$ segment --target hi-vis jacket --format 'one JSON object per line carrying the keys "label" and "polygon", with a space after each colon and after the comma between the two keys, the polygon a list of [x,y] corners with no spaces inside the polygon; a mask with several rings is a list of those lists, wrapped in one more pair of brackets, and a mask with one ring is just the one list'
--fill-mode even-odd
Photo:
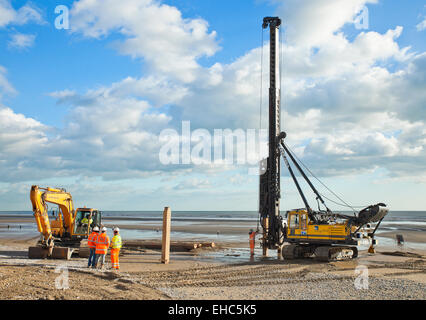
{"label": "hi-vis jacket", "polygon": [[254,232],[250,232],[252,233],[249,233],[249,240],[250,242],[254,242],[255,240],[256,234],[258,233]]}
{"label": "hi-vis jacket", "polygon": [[114,235],[111,241],[111,248],[116,249],[120,249],[122,246],[122,240],[120,235],[118,234],[116,235]]}
{"label": "hi-vis jacket", "polygon": [[97,232],[93,232],[89,235],[88,240],[88,244],[89,248],[95,249],[96,247],[96,245],[98,234]]}
{"label": "hi-vis jacket", "polygon": [[96,245],[96,254],[106,254],[109,246],[110,244],[110,240],[107,234],[106,233],[102,233],[98,235]]}
{"label": "hi-vis jacket", "polygon": [[92,224],[93,220],[91,218],[90,220],[87,218],[83,218],[81,221],[82,224]]}

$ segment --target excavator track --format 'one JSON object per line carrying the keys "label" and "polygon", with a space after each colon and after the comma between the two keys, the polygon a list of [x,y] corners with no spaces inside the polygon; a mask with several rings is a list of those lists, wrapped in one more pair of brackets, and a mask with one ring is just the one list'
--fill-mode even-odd
{"label": "excavator track", "polygon": [[315,249],[315,258],[320,261],[337,261],[355,259],[358,255],[358,251],[356,247],[331,246],[320,246]]}
{"label": "excavator track", "polygon": [[295,259],[296,257],[296,249],[297,245],[291,244],[289,245],[287,245],[282,248],[282,255],[284,259]]}
{"label": "excavator track", "polygon": [[316,247],[311,245],[307,245],[289,244],[291,245],[284,246],[282,250],[282,255],[284,259],[290,259],[307,258],[311,257],[314,253],[314,251]]}

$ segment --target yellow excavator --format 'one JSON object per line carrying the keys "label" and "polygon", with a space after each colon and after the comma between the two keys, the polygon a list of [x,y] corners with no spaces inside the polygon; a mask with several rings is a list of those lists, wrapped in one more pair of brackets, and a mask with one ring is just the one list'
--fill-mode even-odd
{"label": "yellow excavator", "polygon": [[[99,210],[91,208],[80,208],[74,209],[73,200],[71,194],[64,189],[52,188],[42,188],[36,185],[32,185],[30,193],[30,197],[35,218],[41,237],[36,246],[29,248],[28,257],[32,259],[48,258],[61,259],[70,259],[73,253],[78,253],[80,257],[87,257],[89,252],[87,245],[87,239],[93,228],[96,226],[100,227],[102,223],[102,216]],[[48,208],[48,203],[57,205],[59,209],[56,215],[49,217]]]}

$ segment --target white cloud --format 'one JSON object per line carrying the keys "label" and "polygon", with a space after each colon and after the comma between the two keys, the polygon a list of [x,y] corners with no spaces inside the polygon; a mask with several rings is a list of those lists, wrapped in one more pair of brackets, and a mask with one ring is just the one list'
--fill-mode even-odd
{"label": "white cloud", "polygon": [[211,188],[211,183],[212,182],[207,179],[191,178],[183,181],[174,186],[173,189],[180,190],[191,191],[200,189],[204,189]]}
{"label": "white cloud", "polygon": [[[397,26],[382,34],[373,31],[361,32],[351,42],[339,29],[347,23],[352,23],[355,16],[364,5],[376,1],[356,1],[340,2],[331,9],[322,2],[310,2],[296,9],[298,17],[310,16],[313,24],[301,25],[293,22],[294,34],[290,29],[285,48],[283,107],[283,126],[289,134],[288,141],[307,159],[317,153],[316,160],[313,164],[323,175],[347,174],[382,166],[390,168],[398,162],[400,155],[421,160],[424,151],[418,136],[425,119],[408,119],[404,113],[407,108],[401,102],[410,103],[412,112],[415,108],[422,108],[425,94],[406,95],[415,88],[413,81],[418,76],[421,88],[422,56],[410,53],[409,48],[400,48],[397,41],[403,31],[402,27]],[[160,77],[150,75],[139,79],[129,78],[114,84],[107,90],[111,95],[124,96],[137,94],[159,104],[171,102],[175,124],[181,120],[191,120],[192,128],[257,128],[259,121],[260,48],[256,48],[229,64],[217,64],[193,74],[197,80],[189,83],[170,74]],[[94,36],[107,35],[110,27],[101,28],[102,23],[95,21],[96,28],[88,29]],[[385,64],[396,61],[402,66],[396,71],[389,71]],[[331,159],[345,163],[330,169]],[[264,67],[264,88],[267,88],[268,70]],[[387,126],[382,121],[397,123],[405,127]],[[267,108],[267,89],[264,93],[264,113]],[[308,41],[318,36],[319,40],[312,42]],[[263,128],[267,127],[265,114]],[[298,37],[305,33],[306,39]],[[286,20],[290,25],[293,18]],[[206,173],[209,166],[203,166]],[[351,156],[354,161],[347,161]]]}
{"label": "white cloud", "polygon": [[41,10],[38,7],[31,3],[27,3],[18,10],[14,22],[15,24],[20,25],[26,24],[30,22],[33,22],[39,24],[43,24],[47,23],[43,19]]}
{"label": "white cloud", "polygon": [[[197,167],[161,166],[158,160],[159,144],[158,135],[161,129],[180,126],[181,120],[191,120],[191,128],[257,128],[259,121],[260,48],[254,48],[231,63],[215,63],[210,67],[202,67],[196,60],[202,56],[209,56],[217,51],[216,34],[208,31],[206,21],[199,19],[185,19],[177,9],[154,1],[81,1],[75,3],[72,10],[71,26],[74,32],[93,38],[107,37],[115,32],[121,34],[124,40],[116,45],[120,52],[142,58],[149,72],[140,77],[128,77],[105,87],[83,93],[67,90],[51,93],[58,103],[71,106],[63,128],[48,136],[46,128],[24,126],[22,130],[37,138],[34,144],[42,155],[23,157],[16,162],[20,169],[12,175],[5,171],[4,179],[25,179],[25,175],[39,165],[43,167],[37,174],[48,171],[51,176],[91,176],[106,179],[140,178],[163,173],[190,172],[217,173],[216,167],[208,166]],[[360,32],[351,42],[340,29],[347,23],[351,23],[362,6],[376,1],[331,1],[321,2],[289,1],[283,10],[288,32],[286,36],[283,91],[283,128],[288,134],[288,142],[316,173],[325,176],[371,172],[378,168],[384,168],[394,175],[403,176],[408,174],[420,176],[426,172],[425,127],[425,74],[426,54],[412,54],[409,48],[400,48],[398,40],[404,29],[398,25],[382,34],[374,31]],[[264,86],[263,129],[266,125],[268,68],[264,67]],[[202,180],[189,180],[175,188],[206,187]],[[8,134],[5,128],[3,146],[13,145],[12,136]],[[0,71],[0,86],[7,88],[8,83]],[[264,66],[268,65],[266,48]],[[236,170],[234,165],[223,169]],[[15,144],[17,150],[23,150],[22,146]]]}
{"label": "white cloud", "polygon": [[[2,66],[0,66],[0,102],[3,95],[4,94],[14,94],[17,92],[16,91],[12,85],[11,85],[7,79],[6,74],[7,76],[7,69]],[[1,107],[1,103],[0,105]]]}
{"label": "white cloud", "polygon": [[0,27],[4,26],[8,24],[15,19],[16,15],[16,13],[14,9],[12,7],[9,0],[0,0]]}
{"label": "white cloud", "polygon": [[153,70],[158,73],[168,75],[185,82],[194,81],[201,69],[196,60],[203,56],[211,56],[219,49],[215,40],[217,34],[213,31],[209,33],[207,21],[200,19],[184,19],[177,8],[151,0],[123,0],[118,2],[114,0],[81,0],[74,3],[71,13],[70,24],[73,32],[80,33],[87,37],[100,38],[116,32],[124,36],[124,41],[116,43],[118,50],[123,54],[129,55],[135,58],[143,58]]}
{"label": "white cloud", "polygon": [[145,98],[153,102],[157,106],[162,106],[166,104],[175,103],[180,101],[189,93],[189,89],[183,85],[172,81],[168,78],[164,76],[149,75],[149,76],[137,79],[132,77],[128,77],[120,82],[114,83],[107,89],[112,95],[124,97],[130,95],[134,95]]}
{"label": "white cloud", "polygon": [[423,21],[416,25],[416,27],[418,31],[422,31],[426,29],[426,17]]}
{"label": "white cloud", "polygon": [[8,43],[9,48],[13,48],[22,49],[30,47],[34,45],[35,37],[37,36],[30,34],[15,33],[11,35],[11,38]]}
{"label": "white cloud", "polygon": [[[356,122],[351,122],[349,117],[346,121],[336,122],[333,127],[326,119],[320,119],[327,130],[318,129],[315,136],[306,144],[302,143],[298,153],[303,158],[322,175],[348,174],[360,173],[373,170],[380,167],[385,168],[394,175],[415,177],[424,175],[426,168],[425,164],[426,152],[424,145],[424,140],[426,133],[424,119],[413,122],[406,120],[400,120],[395,113],[380,112],[365,114]],[[405,171],[401,166],[402,161],[406,164]]]}
{"label": "white cloud", "polygon": [[329,41],[334,37],[336,31],[348,23],[354,23],[357,16],[365,5],[371,3],[377,3],[377,0],[347,0],[343,1],[337,0],[318,0],[314,1],[308,0],[289,0],[285,1],[278,1],[282,4],[277,14],[282,18],[286,32],[285,37],[287,42],[291,45],[295,45],[303,47],[308,46],[312,47],[320,45]]}
{"label": "white cloud", "polygon": [[10,24],[18,25],[22,25],[27,23],[32,22],[40,24],[44,24],[45,22],[42,16],[41,10],[33,4],[29,2],[23,6],[16,10],[12,7],[10,0],[0,0],[0,27],[4,27]]}
{"label": "white cloud", "polygon": [[[12,166],[16,164],[19,166],[19,161],[15,162],[20,157],[26,157],[33,152],[37,152],[39,148],[43,147],[47,141],[47,138],[45,134],[47,127],[34,119],[28,118],[21,114],[17,114],[10,108],[0,106],[0,159],[6,161]],[[4,171],[2,174],[6,174]]]}

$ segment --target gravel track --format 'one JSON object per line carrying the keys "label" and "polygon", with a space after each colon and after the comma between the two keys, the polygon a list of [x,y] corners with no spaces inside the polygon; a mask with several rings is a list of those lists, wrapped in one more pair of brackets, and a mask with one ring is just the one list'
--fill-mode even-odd
{"label": "gravel track", "polygon": [[198,268],[177,272],[155,272],[138,274],[136,278],[138,283],[160,290],[173,299],[217,299],[221,297],[228,299],[248,299],[252,300],[261,299],[362,299],[372,300],[379,299],[426,299],[426,285],[405,279],[390,279],[390,276],[422,273],[426,272],[424,261],[413,261],[409,263],[399,263],[368,266],[371,270],[376,269],[395,268],[408,270],[404,272],[397,272],[368,278],[368,288],[357,289],[355,285],[357,277],[354,272],[344,275],[333,274],[333,271],[337,272],[346,270],[327,263],[316,265],[301,266],[297,264],[251,265],[244,264],[202,268]]}

